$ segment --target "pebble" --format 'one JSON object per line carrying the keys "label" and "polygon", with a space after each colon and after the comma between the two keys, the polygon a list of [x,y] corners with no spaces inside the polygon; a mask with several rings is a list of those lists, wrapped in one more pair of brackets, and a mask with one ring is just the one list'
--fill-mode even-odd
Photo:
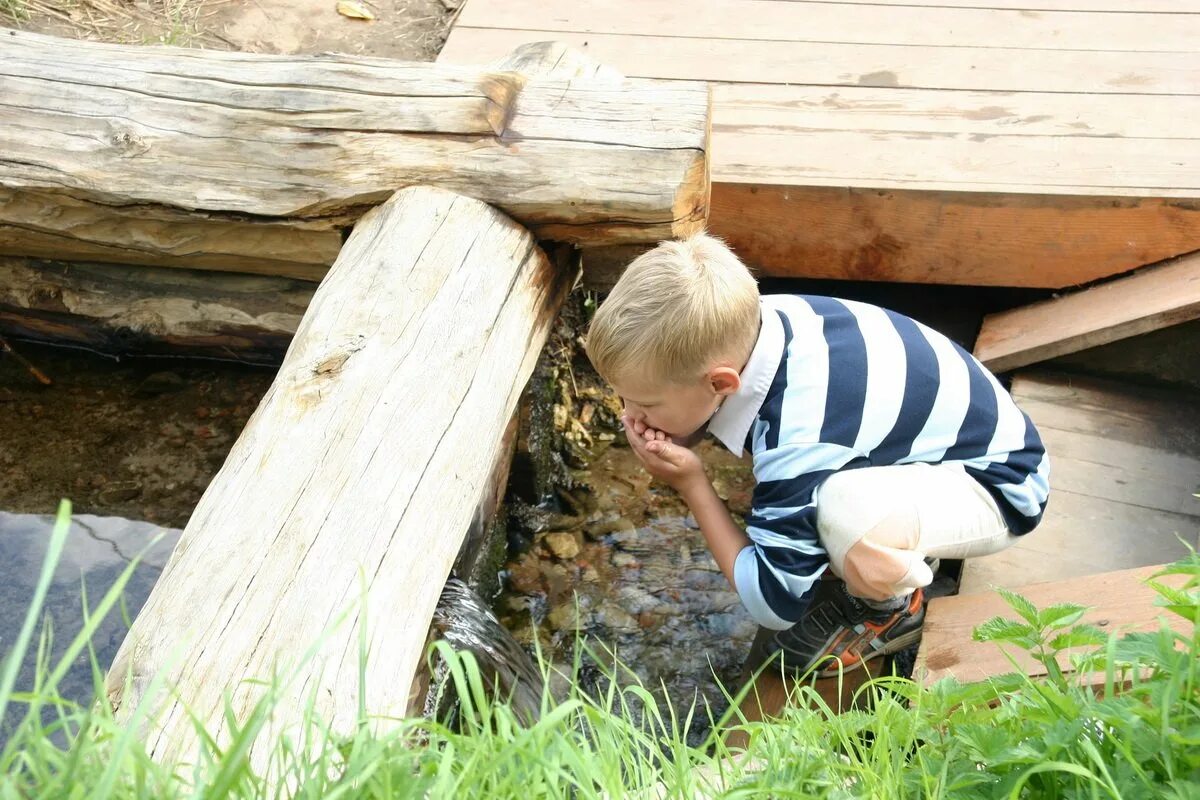
{"label": "pebble", "polygon": [[98,495],[99,502],[103,504],[112,504],[130,501],[138,496],[142,490],[142,485],[136,481],[122,481],[108,484]]}
{"label": "pebble", "polygon": [[581,544],[575,533],[564,531],[557,531],[545,534],[543,542],[555,557],[564,560],[574,559],[581,552]]}

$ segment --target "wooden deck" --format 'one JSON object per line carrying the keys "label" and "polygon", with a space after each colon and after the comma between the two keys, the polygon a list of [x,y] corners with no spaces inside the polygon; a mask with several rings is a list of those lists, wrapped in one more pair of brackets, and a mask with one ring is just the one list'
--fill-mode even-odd
{"label": "wooden deck", "polygon": [[1200,248],[1200,32],[1200,0],[937,0],[808,2],[801,0],[565,0],[467,0],[439,59],[475,63],[500,57],[522,42],[553,39],[570,43],[631,76],[713,80],[712,228],[766,274],[898,281],[1060,287],[1083,283]]}
{"label": "wooden deck", "polygon": [[1200,453],[1199,396],[1192,392],[1154,389],[1122,382],[1034,372],[1014,378],[1012,395],[1037,426],[1051,456],[1051,496],[1041,525],[1018,544],[995,555],[966,561],[959,590],[963,594],[987,591],[993,584],[1009,588],[1173,561],[1187,554],[1183,541],[1200,547]]}

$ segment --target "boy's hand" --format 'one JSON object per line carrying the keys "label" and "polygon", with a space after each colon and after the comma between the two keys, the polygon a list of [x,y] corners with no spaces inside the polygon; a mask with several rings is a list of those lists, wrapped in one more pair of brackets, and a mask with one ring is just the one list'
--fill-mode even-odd
{"label": "boy's hand", "polygon": [[[663,481],[682,494],[700,482],[708,482],[700,458],[688,448],[672,443],[667,435],[642,424],[637,425],[627,417],[622,417],[626,435],[631,446],[649,473],[654,477]],[[635,427],[643,428],[640,433]]]}
{"label": "boy's hand", "polygon": [[[687,437],[679,437],[668,435],[655,431],[640,420],[632,420],[632,426],[634,431],[637,435],[646,438],[648,442],[652,438],[646,436],[647,430],[653,434],[658,434],[660,440],[664,437],[668,440],[678,445],[689,448],[693,448],[702,441],[706,432],[706,426],[699,429]],[[622,417],[623,422],[626,418]]]}

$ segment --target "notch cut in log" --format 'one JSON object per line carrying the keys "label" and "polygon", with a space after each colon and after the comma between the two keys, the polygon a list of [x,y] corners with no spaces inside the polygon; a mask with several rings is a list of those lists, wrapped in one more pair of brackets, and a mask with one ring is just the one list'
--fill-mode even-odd
{"label": "notch cut in log", "polygon": [[1041,302],[989,315],[984,320],[975,346],[975,356],[993,372],[1002,372],[1200,318],[1200,251],[1142,270],[1134,274]]}
{"label": "notch cut in log", "polygon": [[343,732],[353,726],[359,703],[358,628],[363,625],[370,656],[364,705],[375,715],[404,716],[436,602],[503,447],[503,435],[564,296],[575,280],[573,270],[557,270],[527,231],[485,204],[438,189],[413,186],[365,216],[317,291],[275,381],[197,507],[170,561],[122,645],[109,676],[109,697],[124,720],[144,701],[161,711],[154,729],[145,732],[148,751],[159,759],[192,758],[194,735],[180,699],[145,697],[151,676],[163,669],[182,699],[216,734],[223,730],[221,693],[230,692],[233,713],[242,719],[262,689],[241,679],[268,676],[273,668],[298,657],[339,612],[357,599],[362,574],[370,609],[328,635],[305,679],[290,687],[274,724],[290,728],[309,693],[315,691],[318,713]]}
{"label": "notch cut in log", "polygon": [[434,185],[494,204],[527,226],[539,238],[579,244],[658,241],[701,228],[707,216],[709,95],[706,83],[617,78],[610,69],[577,70],[572,76],[530,73],[541,57],[536,49],[516,53],[511,66],[478,69],[347,56],[279,56],[77,42],[4,29],[0,34],[0,78],[6,123],[0,129],[0,254],[239,271],[318,280],[337,253],[342,229],[402,185]]}

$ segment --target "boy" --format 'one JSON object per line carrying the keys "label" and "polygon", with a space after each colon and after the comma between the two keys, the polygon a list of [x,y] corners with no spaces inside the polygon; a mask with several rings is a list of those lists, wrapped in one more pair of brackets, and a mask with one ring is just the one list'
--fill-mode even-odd
{"label": "boy", "polygon": [[[718,565],[758,624],[777,631],[768,647],[794,669],[829,675],[916,642],[924,617],[922,588],[933,580],[925,557],[974,557],[999,551],[1039,524],[1048,495],[1048,460],[1034,426],[985,367],[946,337],[900,314],[866,304],[813,296],[759,296],[755,280],[736,256],[717,239],[701,234],[682,242],[665,242],[632,262],[591,322],[585,349],[597,370],[623,398],[625,435],[648,471],[674,488],[688,504]],[[751,452],[756,486],[745,533],[734,523],[691,449],[708,432],[738,456]],[[819,581],[827,567],[842,581]]]}

